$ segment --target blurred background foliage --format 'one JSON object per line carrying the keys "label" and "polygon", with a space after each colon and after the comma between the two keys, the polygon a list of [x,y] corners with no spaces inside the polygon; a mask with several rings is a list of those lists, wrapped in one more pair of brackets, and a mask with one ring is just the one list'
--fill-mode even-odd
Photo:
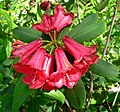
{"label": "blurred background foliage", "polygon": [[[12,64],[18,60],[9,59],[12,50],[11,46],[13,41],[15,40],[13,32],[14,28],[22,26],[27,27],[32,27],[33,24],[41,21],[43,13],[47,13],[52,14],[52,10],[56,5],[61,3],[68,12],[74,12],[75,16],[73,23],[72,29],[77,25],[83,21],[86,17],[92,14],[98,14],[99,20],[97,21],[103,21],[105,24],[105,28],[104,32],[99,37],[92,40],[93,41],[85,42],[83,43],[88,46],[90,45],[97,44],[98,46],[97,50],[100,57],[102,59],[103,52],[112,22],[113,16],[116,10],[115,20],[110,37],[110,42],[109,40],[107,51],[104,58],[107,62],[112,63],[120,68],[120,0],[110,0],[51,0],[52,5],[51,10],[45,11],[41,10],[40,5],[43,0],[0,0],[0,112],[17,112],[18,110],[21,112],[57,112],[61,111],[65,112],[74,110],[75,111],[82,112],[86,111],[91,112],[106,112],[110,111],[112,112],[116,112],[120,111],[120,93],[119,95],[120,87],[119,83],[120,73],[117,78],[110,79],[105,76],[94,75],[93,89],[93,93],[91,101],[91,105],[87,109],[87,105],[90,95],[89,91],[90,87],[90,82],[91,76],[89,72],[82,78],[86,91],[86,95],[85,104],[79,109],[73,104],[69,100],[69,95],[66,100],[65,101],[65,94],[72,92],[63,88],[57,91],[52,91],[52,93],[47,93],[43,90],[44,91],[37,90],[36,92],[28,89],[22,82],[19,74],[17,78],[14,79],[15,72],[13,69]],[[27,94],[26,94],[29,90],[29,98]],[[79,94],[83,93],[79,90]],[[13,105],[13,100],[16,100]],[[16,107],[13,111],[14,105]],[[24,95],[21,97],[18,95]],[[81,82],[80,83],[81,86]]]}

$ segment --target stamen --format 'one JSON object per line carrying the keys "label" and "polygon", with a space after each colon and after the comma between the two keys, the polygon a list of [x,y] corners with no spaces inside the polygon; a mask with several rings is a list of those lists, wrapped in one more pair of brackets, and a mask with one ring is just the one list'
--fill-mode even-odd
{"label": "stamen", "polygon": [[53,55],[52,54],[55,48],[55,46],[53,45],[49,53],[49,54]]}
{"label": "stamen", "polygon": [[47,40],[42,40],[43,42],[47,42],[48,43],[52,41]]}
{"label": "stamen", "polygon": [[50,32],[48,33],[52,41],[54,41]]}
{"label": "stamen", "polygon": [[68,74],[66,74],[67,77],[70,82],[70,78]]}
{"label": "stamen", "polygon": [[53,42],[50,42],[50,43],[42,47],[45,49],[51,46],[52,44],[53,46]]}
{"label": "stamen", "polygon": [[54,30],[54,40],[56,40],[56,30]]}

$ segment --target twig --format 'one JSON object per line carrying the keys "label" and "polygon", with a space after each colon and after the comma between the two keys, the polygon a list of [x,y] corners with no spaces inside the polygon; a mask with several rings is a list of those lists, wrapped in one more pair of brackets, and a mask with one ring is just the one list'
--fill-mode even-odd
{"label": "twig", "polygon": [[69,111],[72,112],[72,108],[71,108],[69,103],[67,99],[65,99],[65,102],[68,107]]}
{"label": "twig", "polygon": [[120,86],[118,84],[117,88],[118,86],[118,90],[114,99],[112,106],[114,106],[117,99],[118,95],[120,91],[119,92]]}
{"label": "twig", "polygon": [[112,18],[112,22],[110,28],[107,38],[104,50],[103,51],[102,58],[103,60],[106,53],[108,45],[110,41],[110,38],[111,34],[114,24],[114,22],[116,18],[117,8],[115,7],[114,13]]}
{"label": "twig", "polygon": [[[110,38],[111,34],[114,24],[114,22],[116,18],[117,8],[115,6],[114,13],[112,19],[112,21],[109,32],[107,38],[105,46],[103,51],[102,58],[103,60],[106,53],[108,45],[110,41]],[[104,87],[103,89],[105,100],[109,109],[110,112],[111,110],[108,100],[107,102],[107,99],[106,93],[104,89]]]}
{"label": "twig", "polygon": [[80,25],[80,16],[79,11],[78,0],[76,0],[76,4],[77,10],[77,15],[79,23]]}
{"label": "twig", "polygon": [[107,102],[107,97],[106,92],[103,86],[102,85],[102,89],[104,93],[105,100],[107,104],[109,111],[112,112],[111,108],[108,101]]}
{"label": "twig", "polygon": [[89,94],[88,101],[85,112],[87,112],[90,106],[91,101],[93,92],[93,86],[94,74],[90,72],[90,89]]}

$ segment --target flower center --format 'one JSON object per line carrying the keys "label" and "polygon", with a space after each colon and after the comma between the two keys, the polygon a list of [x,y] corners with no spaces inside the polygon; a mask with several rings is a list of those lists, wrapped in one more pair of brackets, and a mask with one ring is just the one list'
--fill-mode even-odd
{"label": "flower center", "polygon": [[45,41],[47,40],[43,41],[45,40],[42,41],[48,43],[44,46],[42,47],[45,49],[50,53],[48,54],[53,54],[55,49],[59,47],[59,46],[62,47],[63,47],[64,44],[63,43],[61,39],[57,39],[57,34],[55,29],[53,32],[49,32],[48,34],[51,39],[51,41]]}

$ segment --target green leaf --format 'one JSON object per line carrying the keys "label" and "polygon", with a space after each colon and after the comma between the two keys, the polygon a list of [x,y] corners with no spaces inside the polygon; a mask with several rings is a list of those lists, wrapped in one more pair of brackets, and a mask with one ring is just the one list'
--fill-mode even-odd
{"label": "green leaf", "polygon": [[62,38],[67,35],[68,35],[69,31],[69,28],[71,27],[64,27],[66,28],[62,29],[58,35],[58,38]]}
{"label": "green leaf", "polygon": [[99,4],[97,5],[96,10],[99,11],[103,10],[107,4],[108,4],[109,0],[104,0]]}
{"label": "green leaf", "polygon": [[60,103],[61,101],[63,105],[64,104],[65,98],[64,94],[60,91],[58,90],[51,90],[51,91],[47,93],[47,92],[43,94],[49,97],[60,101]]}
{"label": "green leaf", "polygon": [[120,0],[116,0],[116,3],[117,11],[120,12]]}
{"label": "green leaf", "polygon": [[101,86],[101,84],[104,88],[105,86],[105,81],[106,81],[104,77],[100,76],[98,82],[98,86]]}
{"label": "green leaf", "polygon": [[6,57],[6,52],[4,47],[0,47],[0,54],[3,54],[1,55],[0,56],[0,61],[3,60],[4,60],[8,57]]}
{"label": "green leaf", "polygon": [[22,76],[17,82],[17,83],[14,90],[13,99],[12,108],[12,112],[18,112],[18,111],[20,107],[29,96],[33,91],[34,90],[30,90],[27,86],[28,85],[25,85],[22,81]]}
{"label": "green leaf", "polygon": [[114,80],[114,78],[118,76],[119,72],[119,71],[118,67],[105,61],[101,59],[99,59],[97,63],[92,65],[91,66],[90,70],[94,73],[100,76],[102,76],[112,80]]}
{"label": "green leaf", "polygon": [[73,30],[68,33],[69,36],[75,40],[80,43],[83,43],[85,41],[89,41],[97,37],[102,33],[105,31],[105,26],[104,22],[97,22],[98,20],[98,16],[97,14],[94,14],[90,15],[83,20],[82,23],[78,24]]}
{"label": "green leaf", "polygon": [[4,66],[7,66],[11,65],[14,61],[14,59],[6,59],[3,63]]}
{"label": "green leaf", "polygon": [[6,77],[4,78],[9,77],[10,77],[10,69],[7,67],[3,67],[5,66],[0,65],[0,71],[3,75],[3,77]]}
{"label": "green leaf", "polygon": [[20,40],[24,42],[28,42],[28,43],[32,41],[40,38],[42,34],[41,32],[28,27],[18,27],[14,29],[13,32],[15,38]]}
{"label": "green leaf", "polygon": [[3,76],[1,72],[0,74],[0,82],[4,81],[3,80]]}
{"label": "green leaf", "polygon": [[6,40],[6,48],[5,46],[6,54],[7,58],[9,58],[11,54],[12,49],[11,45],[12,46],[11,42],[7,39]]}
{"label": "green leaf", "polygon": [[82,80],[79,80],[78,84],[71,89],[66,89],[66,93],[65,93],[67,98],[71,105],[72,106],[76,109],[80,109],[85,103],[86,95],[86,91],[83,83]]}
{"label": "green leaf", "polygon": [[[10,95],[6,94],[5,94],[1,96],[0,95],[0,112],[7,112],[11,112],[12,107],[11,103],[12,105],[12,97]],[[2,111],[1,110],[2,108],[4,110]]]}
{"label": "green leaf", "polygon": [[9,15],[6,10],[0,9],[0,18],[2,18],[2,19],[7,21],[9,28],[10,31],[12,27],[12,21]]}
{"label": "green leaf", "polygon": [[39,104],[38,104],[36,99],[32,98],[30,102],[29,101],[28,106],[26,112],[39,112]]}
{"label": "green leaf", "polygon": [[37,4],[37,12],[40,18],[42,18],[42,14],[43,16],[42,11],[39,4]]}

